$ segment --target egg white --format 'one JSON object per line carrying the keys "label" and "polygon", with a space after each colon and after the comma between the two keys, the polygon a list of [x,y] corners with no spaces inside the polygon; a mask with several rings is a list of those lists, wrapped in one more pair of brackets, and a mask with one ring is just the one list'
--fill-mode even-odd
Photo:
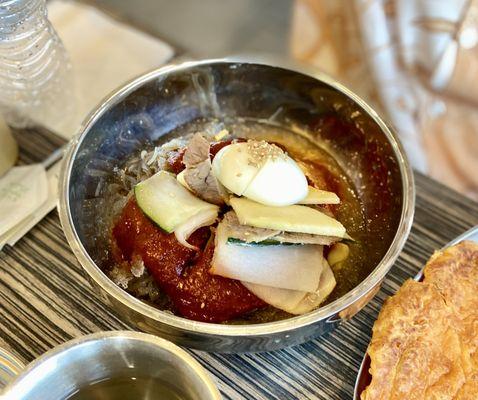
{"label": "egg white", "polygon": [[307,180],[303,172],[291,158],[288,157],[284,159],[280,158],[273,160],[268,160],[260,169],[243,194],[245,197],[265,205],[274,206],[286,206],[295,204],[304,199],[308,193],[308,185]]}
{"label": "egg white", "polygon": [[222,185],[230,191],[238,196],[242,196],[244,192],[258,172],[260,170],[248,162],[250,156],[247,149],[247,143],[235,143],[225,147],[218,152],[214,158],[212,165],[213,173]]}
{"label": "egg white", "polygon": [[236,195],[243,196],[260,203],[271,206],[285,206],[295,204],[304,199],[308,193],[308,186],[306,177],[295,161],[288,156],[265,159],[260,165],[252,165],[250,161],[252,157],[247,143],[236,143],[225,147],[218,152],[213,161],[213,173],[223,186]]}

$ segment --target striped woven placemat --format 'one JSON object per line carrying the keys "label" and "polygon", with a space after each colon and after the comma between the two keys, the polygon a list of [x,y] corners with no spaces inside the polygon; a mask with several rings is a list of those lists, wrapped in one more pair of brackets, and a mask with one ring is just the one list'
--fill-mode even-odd
{"label": "striped woven placemat", "polygon": [[[414,276],[433,251],[478,222],[478,204],[427,178],[416,173],[417,197],[415,219],[408,242],[377,296],[349,322],[323,337],[295,347],[269,353],[228,355],[190,351],[196,358],[214,377],[225,399],[351,399],[356,374],[369,340],[373,323],[385,298],[395,292],[406,278]],[[92,291],[66,241],[61,228],[57,212],[53,211],[13,248],[7,246],[0,254],[0,338],[4,344],[27,362],[66,340],[100,330],[132,329]],[[21,151],[21,161],[27,163],[39,161],[63,143],[63,139],[43,130],[24,130],[17,133]]]}

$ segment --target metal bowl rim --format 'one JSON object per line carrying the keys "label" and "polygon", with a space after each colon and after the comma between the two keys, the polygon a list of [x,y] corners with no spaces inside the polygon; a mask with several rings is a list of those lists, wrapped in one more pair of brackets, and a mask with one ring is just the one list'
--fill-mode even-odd
{"label": "metal bowl rim", "polygon": [[[325,321],[361,298],[380,283],[395,261],[404,245],[410,231],[413,219],[415,198],[414,178],[410,165],[401,144],[387,125],[365,101],[334,79],[314,68],[291,61],[269,56],[265,57],[232,56],[223,58],[183,62],[179,64],[169,64],[138,77],[111,93],[97,106],[83,122],[75,139],[71,142],[65,158],[60,179],[60,219],[67,239],[81,265],[92,279],[107,293],[125,306],[147,317],[172,327],[196,333],[234,337],[266,336],[271,334],[287,332],[311,325],[321,320]],[[261,65],[274,68],[280,68],[308,76],[318,80],[334,88],[353,100],[377,123],[389,142],[398,161],[402,183],[403,201],[400,222],[393,240],[387,252],[373,271],[356,287],[335,301],[310,313],[274,322],[245,325],[226,325],[194,321],[167,313],[146,304],[132,296],[112,282],[101,270],[91,258],[81,242],[74,227],[69,204],[69,183],[72,166],[81,143],[94,123],[109,109],[144,84],[161,76],[199,66],[203,66],[221,63]]]}
{"label": "metal bowl rim", "polygon": [[25,369],[6,386],[5,391],[1,394],[7,395],[29,375],[33,371],[44,363],[75,347],[89,344],[89,343],[115,340],[123,340],[147,343],[162,348],[180,359],[182,363],[190,367],[192,371],[205,385],[209,393],[214,398],[218,400],[222,398],[217,387],[210,376],[197,360],[180,347],[169,341],[151,334],[131,331],[120,331],[98,332],[70,340],[48,351],[27,365]]}

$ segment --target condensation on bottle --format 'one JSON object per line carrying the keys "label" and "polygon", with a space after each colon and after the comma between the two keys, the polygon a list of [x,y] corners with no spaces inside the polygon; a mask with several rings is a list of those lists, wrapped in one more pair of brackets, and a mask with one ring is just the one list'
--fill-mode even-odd
{"label": "condensation on bottle", "polygon": [[16,127],[27,127],[39,124],[61,128],[62,125],[67,125],[75,106],[73,93],[72,71],[67,53],[61,41],[47,17],[46,0],[0,0],[0,109],[9,125]]}

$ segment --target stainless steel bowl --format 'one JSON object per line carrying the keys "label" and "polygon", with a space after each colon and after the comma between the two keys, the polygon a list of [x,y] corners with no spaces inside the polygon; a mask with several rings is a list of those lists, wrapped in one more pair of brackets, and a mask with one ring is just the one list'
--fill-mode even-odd
{"label": "stainless steel bowl", "polygon": [[[194,358],[177,346],[163,339],[142,333],[123,331],[100,332],[72,340],[49,351],[28,365],[25,370],[9,383],[0,396],[3,400],[61,400],[68,399],[75,393],[101,381],[116,379],[141,379],[142,385],[136,385],[134,394],[129,395],[137,398],[162,398],[163,393],[157,393],[158,386],[153,386],[153,382],[159,382],[162,387],[178,396],[173,398],[193,400],[220,400],[222,397],[209,375]],[[16,358],[3,351],[0,358],[0,370],[6,371],[13,375],[19,373],[20,365]],[[104,391],[96,398],[120,398],[110,393],[109,397]]]}
{"label": "stainless steel bowl", "polygon": [[[239,58],[233,58],[190,62],[167,66],[144,75],[128,84],[103,101],[82,126],[80,133],[67,152],[61,180],[60,217],[68,242],[93,285],[124,319],[141,330],[158,334],[178,344],[207,351],[234,352],[271,350],[301,343],[329,331],[355,314],[373,297],[404,245],[412,223],[414,207],[414,188],[412,171],[401,146],[394,134],[370,106],[342,85],[313,69],[273,60]],[[388,248],[370,274],[355,288],[340,298],[311,313],[276,322],[245,325],[229,325],[194,322],[159,310],[131,296],[112,282],[102,271],[107,259],[109,245],[106,232],[97,230],[107,204],[101,205],[102,193],[112,174],[112,169],[147,143],[156,142],[178,127],[200,117],[212,118],[237,117],[274,122],[314,142],[324,144],[358,187],[371,227],[378,234],[373,240],[384,240]],[[317,126],[323,115],[335,115],[350,122],[354,130],[328,130]]]}

